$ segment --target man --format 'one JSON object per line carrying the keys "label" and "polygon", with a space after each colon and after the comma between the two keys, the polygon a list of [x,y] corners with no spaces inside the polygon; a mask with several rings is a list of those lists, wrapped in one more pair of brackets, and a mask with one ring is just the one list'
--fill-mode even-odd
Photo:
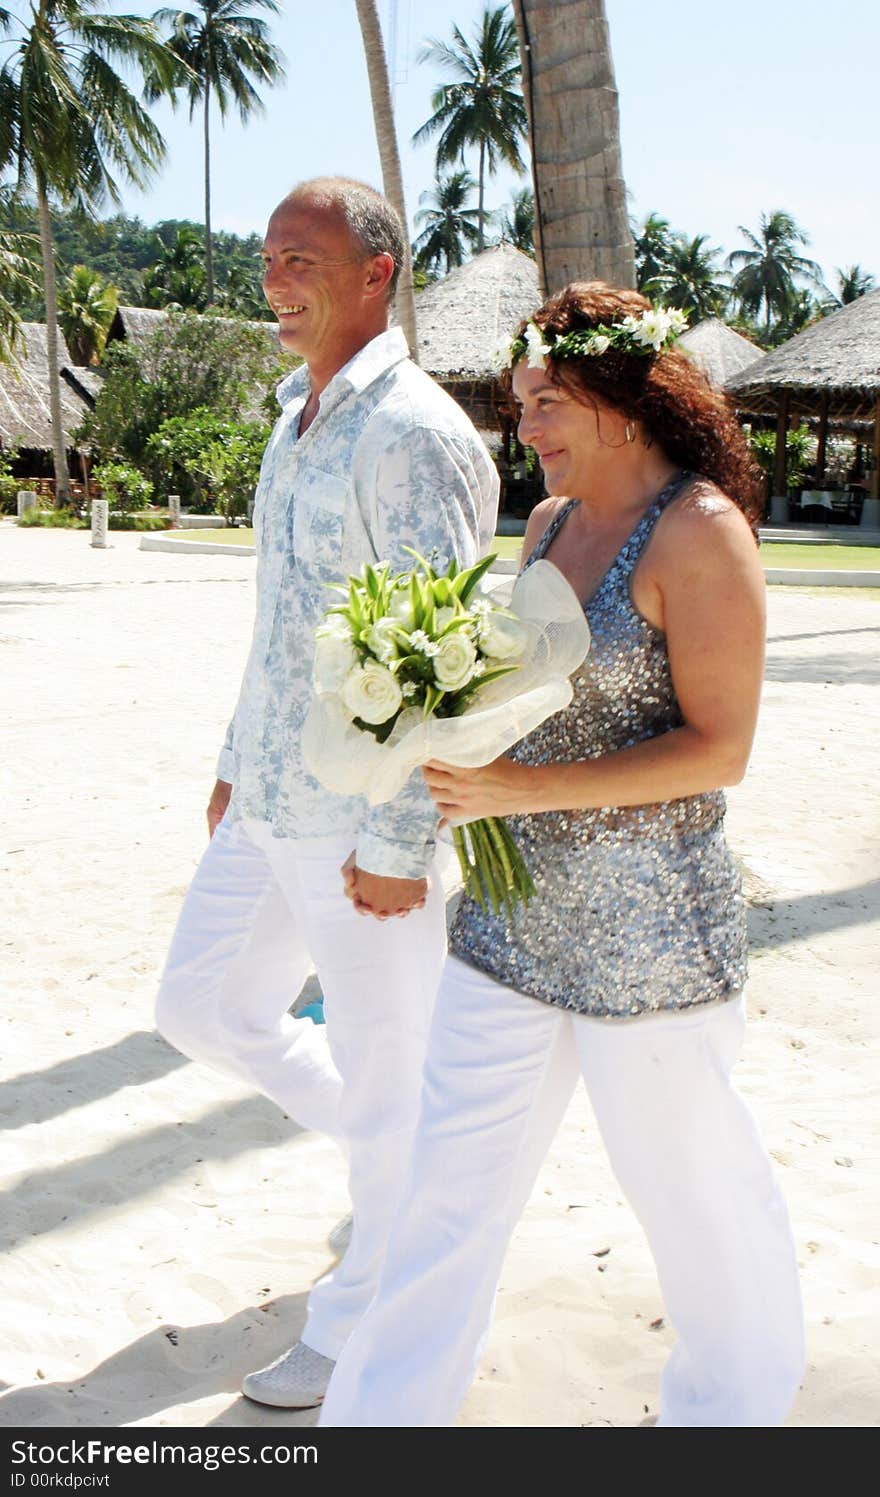
{"label": "man", "polygon": [[[312,1290],[302,1341],[276,1363],[244,1378],[243,1392],[258,1401],[291,1408],[320,1403],[336,1358],[374,1293],[417,1114],[427,1027],[445,952],[444,894],[433,869],[436,813],[419,774],[391,804],[369,809],[361,798],[335,796],[320,787],[303,766],[299,736],[310,699],[314,631],[332,598],[326,585],[380,559],[404,569],[413,563],[405,547],[470,564],[489,547],[494,530],[499,481],[486,451],[461,409],[410,361],[403,334],[388,322],[404,247],[401,221],[379,193],[345,178],[302,183],[273,211],[263,248],[265,294],[278,320],[282,346],[305,361],[278,388],[282,411],[266,450],[253,516],[258,559],[256,619],[252,647],[208,810],[211,840],[185,902],[160,987],[156,1019],[163,1034],[184,1053],[254,1084],[303,1125],[337,1135],[348,1157],[355,1229],[342,1262]],[[328,1053],[320,1028],[287,1012],[313,962],[322,984]]]}

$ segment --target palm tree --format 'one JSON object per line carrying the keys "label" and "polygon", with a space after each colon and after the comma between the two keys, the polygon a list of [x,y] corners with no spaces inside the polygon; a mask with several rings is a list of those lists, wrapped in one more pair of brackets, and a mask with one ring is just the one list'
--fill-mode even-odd
{"label": "palm tree", "polygon": [[604,0],[512,0],[522,55],[525,99],[528,111],[536,203],[536,255],[543,292],[557,290],[570,281],[599,278],[619,286],[635,286],[635,269],[621,165],[617,97]]}
{"label": "palm tree", "polygon": [[58,291],[59,323],[74,363],[78,365],[88,365],[100,362],[108,331],[118,304],[118,290],[97,272],[84,265],[75,265]]}
{"label": "palm tree", "polygon": [[502,218],[501,225],[502,238],[523,252],[533,257],[535,252],[535,203],[533,190],[527,186],[519,190],[514,196],[508,213]]}
{"label": "palm tree", "polygon": [[827,314],[828,308],[816,300],[808,289],[795,288],[791,300],[782,316],[774,324],[768,341],[771,346],[778,346],[786,342],[807,327]]}
{"label": "palm tree", "polygon": [[[38,270],[39,240],[35,235],[21,231],[13,226],[4,225],[0,230],[0,363],[13,362],[21,339],[21,318],[18,307],[38,292],[37,278]],[[3,206],[8,209],[8,191],[0,191]]]}
{"label": "palm tree", "polygon": [[515,25],[505,6],[486,9],[474,35],[474,46],[468,44],[458,27],[453,25],[453,45],[431,38],[420,54],[419,62],[431,62],[448,70],[454,81],[440,86],[432,95],[432,115],[413,136],[413,144],[420,144],[437,135],[437,168],[465,161],[465,151],[470,147],[479,149],[478,186],[478,251],[484,247],[486,215],[485,202],[485,175],[494,176],[502,162],[520,174],[527,170],[519,148],[527,136],[528,123],[520,85],[521,70]]}
{"label": "palm tree", "polygon": [[669,221],[654,211],[647,215],[641,228],[632,225],[637,283],[638,290],[645,291],[645,286],[669,268],[673,239]]}
{"label": "palm tree", "polygon": [[720,251],[716,248],[706,248],[708,235],[698,235],[689,240],[685,235],[676,235],[670,240],[666,268],[662,269],[641,288],[651,295],[658,293],[666,304],[693,315],[696,321],[721,314],[727,299],[729,289],[720,279],[716,261]]}
{"label": "palm tree", "polygon": [[142,279],[144,302],[146,306],[164,308],[169,306],[203,310],[206,304],[206,273],[204,261],[204,242],[199,232],[185,225],[177,228],[174,240],[168,245],[157,233],[155,240],[158,258],[144,273]]}
{"label": "palm tree", "polygon": [[70,487],[61,416],[57,303],[50,199],[91,212],[107,198],[119,203],[116,170],[142,188],[164,156],[164,143],[157,128],[114,65],[135,66],[171,82],[173,62],[148,19],[103,14],[102,0],[93,0],[88,10],[77,0],[34,0],[27,20],[19,20],[7,11],[0,11],[0,28],[9,35],[14,49],[0,70],[0,165],[16,170],[18,193],[33,185],[37,203],[46,310],[50,405],[57,504],[69,503]]}
{"label": "palm tree", "polygon": [[[269,40],[267,23],[244,13],[236,0],[199,0],[199,14],[165,7],[156,12],[153,19],[158,25],[171,28],[166,44],[186,68],[177,81],[177,87],[186,89],[191,120],[198,104],[203,103],[206,297],[209,305],[214,299],[213,246],[211,223],[210,156],[210,105],[214,94],[223,120],[233,100],[243,123],[264,107],[251,79],[272,85],[284,79],[283,56]],[[160,77],[148,79],[147,98],[153,101],[166,91]],[[251,5],[277,15],[279,8],[276,0],[250,0]]]}
{"label": "palm tree", "polygon": [[416,214],[416,225],[425,224],[424,229],[414,242],[415,264],[419,270],[430,271],[441,262],[445,261],[445,273],[462,264],[467,250],[473,250],[478,239],[477,210],[466,206],[466,200],[476,185],[469,172],[463,168],[445,178],[437,177],[434,189],[421,193],[420,202],[428,205]]}
{"label": "palm tree", "polygon": [[382,34],[375,0],[355,0],[367,67],[375,132],[380,159],[385,195],[396,210],[403,226],[404,258],[400,272],[395,305],[414,361],[418,358],[417,334],[412,259],[409,242],[401,166]]}
{"label": "palm tree", "polygon": [[862,296],[876,289],[876,281],[874,276],[868,272],[864,272],[857,263],[845,269],[837,268],[838,286],[837,294],[832,297],[832,305],[841,306],[850,304]]}
{"label": "palm tree", "polygon": [[227,312],[253,320],[269,320],[270,314],[261,290],[261,273],[257,264],[252,265],[238,259],[229,266],[225,283],[219,292],[218,303]]}
{"label": "palm tree", "polygon": [[762,215],[757,235],[740,224],[739,230],[746,238],[750,248],[733,251],[727,258],[728,268],[736,271],[731,284],[732,294],[746,313],[756,316],[763,305],[765,317],[764,339],[770,341],[772,317],[783,318],[793,305],[797,289],[796,279],[801,278],[820,291],[824,289],[819,264],[800,255],[797,248],[809,244],[808,237],[790,214],[782,210],[776,210]]}

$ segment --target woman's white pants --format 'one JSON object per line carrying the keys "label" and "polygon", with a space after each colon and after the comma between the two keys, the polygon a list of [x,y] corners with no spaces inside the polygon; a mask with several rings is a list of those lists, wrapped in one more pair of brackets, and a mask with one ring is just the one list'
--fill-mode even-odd
{"label": "woman's white pants", "polygon": [[[451,956],[445,969],[429,1038],[421,1114],[406,1184],[375,1300],[346,1346],[334,1372],[320,1422],[325,1427],[440,1427],[450,1425],[476,1370],[491,1318],[495,1290],[507,1244],[578,1078],[582,1074],[615,1175],[648,1236],[668,1316],[679,1338],[661,1375],[660,1427],[779,1426],[791,1406],[803,1367],[802,1318],[794,1248],[786,1208],[752,1118],[729,1078],[742,1042],[744,1001],[617,1022],[572,1015],[512,991]],[[585,1386],[602,1368],[584,1368]]]}
{"label": "woman's white pants", "polygon": [[[350,1246],[341,1263],[312,1289],[303,1340],[314,1350],[334,1359],[375,1293],[394,1206],[401,1190],[418,1111],[422,1068],[431,1013],[443,965],[446,941],[444,894],[439,876],[433,878],[425,909],[382,922],[358,915],[344,894],[340,868],[352,850],[351,836],[292,840],[274,838],[267,824],[249,820],[229,824],[224,819],[206,850],[182,908],[157,999],[157,1028],[182,1053],[255,1086],[304,1127],[335,1135],[347,1155],[355,1225]],[[288,1011],[314,964],[324,996],[325,1027],[292,1017]]]}

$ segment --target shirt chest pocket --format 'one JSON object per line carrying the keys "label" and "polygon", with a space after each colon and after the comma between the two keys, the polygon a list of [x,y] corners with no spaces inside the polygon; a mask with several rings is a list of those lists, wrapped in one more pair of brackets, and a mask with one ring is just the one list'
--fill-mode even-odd
{"label": "shirt chest pocket", "polygon": [[291,508],[291,539],[293,552],[298,566],[324,580],[340,577],[345,572],[346,534],[345,525],[349,486],[345,481],[316,468],[306,467],[297,476]]}

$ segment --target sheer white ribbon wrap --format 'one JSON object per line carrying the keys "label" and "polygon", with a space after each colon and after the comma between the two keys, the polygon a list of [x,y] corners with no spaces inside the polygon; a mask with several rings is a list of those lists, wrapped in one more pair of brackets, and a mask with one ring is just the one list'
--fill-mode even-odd
{"label": "sheer white ribbon wrap", "polygon": [[475,691],[462,715],[448,718],[423,717],[420,709],[404,709],[385,743],[379,744],[372,734],[355,726],[338,693],[324,693],[313,698],[303,727],[302,748],[306,767],[323,786],[339,794],[363,794],[373,806],[396,797],[414,770],[433,759],[464,767],[477,767],[490,762],[570,702],[574,693],[569,677],[581,665],[589,650],[590,634],[582,604],[567,581],[553,564],[540,559],[516,579],[511,591],[508,584],[491,590],[491,600],[509,608],[526,628],[529,642],[514,671]]}

